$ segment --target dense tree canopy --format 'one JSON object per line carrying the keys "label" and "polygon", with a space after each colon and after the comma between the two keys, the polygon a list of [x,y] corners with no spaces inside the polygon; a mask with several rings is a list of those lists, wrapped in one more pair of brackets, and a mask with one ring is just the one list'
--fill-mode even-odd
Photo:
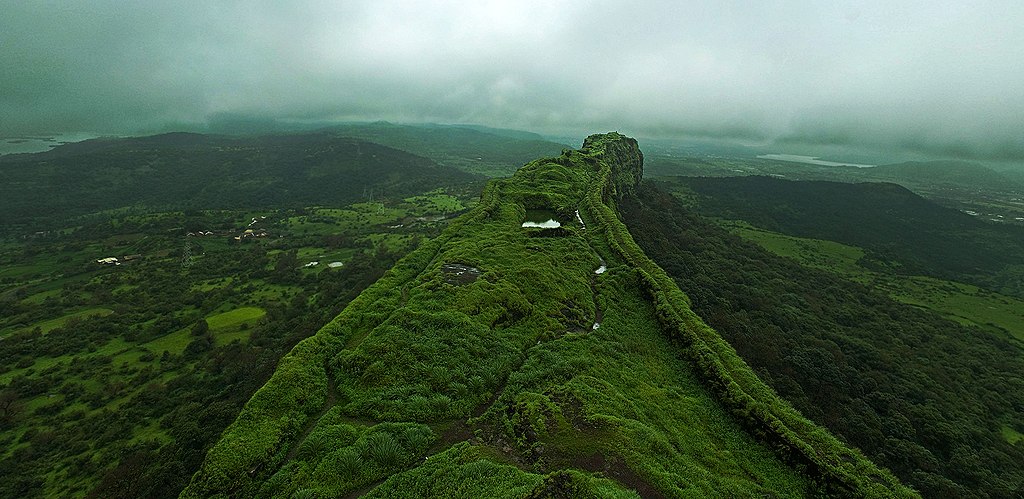
{"label": "dense tree canopy", "polygon": [[[720,332],[769,384],[807,416],[823,424],[929,497],[1014,497],[1024,490],[1024,443],[1010,444],[1000,432],[1005,425],[1024,431],[1024,354],[1018,342],[941,318],[937,314],[891,300],[880,293],[820,270],[807,269],[788,259],[778,257],[717,227],[665,192],[647,185],[636,198],[626,198],[620,207],[631,232],[647,253],[662,266],[691,298],[694,310]],[[847,226],[855,223],[860,214],[847,212]],[[808,223],[794,212],[791,224]]]}

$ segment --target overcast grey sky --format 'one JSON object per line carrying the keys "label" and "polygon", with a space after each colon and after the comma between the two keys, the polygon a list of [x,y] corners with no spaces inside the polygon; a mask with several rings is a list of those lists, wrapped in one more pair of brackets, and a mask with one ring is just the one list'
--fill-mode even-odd
{"label": "overcast grey sky", "polygon": [[982,158],[1024,158],[1024,11],[1023,1],[754,1],[660,2],[518,0],[513,2],[337,1],[310,0],[260,1],[0,0],[0,134],[59,132],[127,133],[197,125],[226,114],[302,120],[387,120],[411,122],[469,122],[547,132],[583,133],[616,129],[640,135],[693,134],[764,141],[777,139],[876,146],[902,146]]}

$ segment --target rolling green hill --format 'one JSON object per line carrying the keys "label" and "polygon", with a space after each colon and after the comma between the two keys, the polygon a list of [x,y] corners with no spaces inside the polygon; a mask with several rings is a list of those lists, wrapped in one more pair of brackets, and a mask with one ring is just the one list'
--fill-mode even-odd
{"label": "rolling green hill", "polygon": [[1024,184],[1017,179],[979,164],[959,161],[928,161],[924,162],[908,162],[884,165],[861,170],[865,177],[877,180],[888,180],[896,182],[909,182],[913,184],[930,184],[938,186],[952,186],[958,188],[972,188],[1002,191],[1007,190],[1024,190]]}
{"label": "rolling green hill", "polygon": [[402,125],[383,122],[368,124],[354,124],[331,127],[326,130],[341,136],[353,137],[385,145],[426,157],[442,165],[492,177],[509,176],[522,165],[538,157],[557,155],[566,146],[546,140],[534,133],[467,125]]}
{"label": "rolling green hill", "polygon": [[791,181],[758,176],[720,178],[704,177],[676,177],[673,182],[698,195],[702,211],[716,217],[745,220],[758,227],[795,236],[829,240],[863,248],[867,252],[864,262],[867,267],[888,268],[904,274],[920,274],[974,284],[1015,296],[1024,296],[1024,227],[986,222],[956,210],[939,206],[896,184],[880,183],[851,184],[819,181]]}
{"label": "rolling green hill", "polygon": [[[757,377],[728,344],[690,309],[690,299],[640,250],[618,218],[615,208],[622,195],[633,191],[642,174],[642,157],[635,141],[614,133],[589,137],[581,150],[527,164],[510,179],[491,181],[477,206],[401,261],[314,336],[296,345],[215,445],[181,497],[233,496],[250,497],[410,497],[443,496],[475,497],[844,496],[915,496],[893,477],[796,412]],[[538,210],[562,223],[557,228],[528,228],[521,225]]]}
{"label": "rolling green hill", "polygon": [[59,147],[46,153],[0,157],[0,173],[5,177],[0,187],[0,231],[35,231],[67,227],[76,217],[94,214],[109,216],[111,211],[138,207],[171,210],[291,208],[315,205],[343,205],[366,199],[369,193],[399,199],[443,186],[463,183],[475,177],[455,168],[441,166],[428,159],[371,142],[324,133],[239,137],[175,133],[155,136],[123,139],[96,139]]}
{"label": "rolling green hill", "polygon": [[290,123],[226,116],[224,120],[212,123],[202,131],[232,135],[262,135],[319,131],[371,141],[429,158],[442,165],[456,167],[468,172],[490,176],[509,176],[520,166],[540,156],[556,155],[567,146],[553,141],[533,132],[468,124],[437,124],[431,123],[401,124],[384,121],[335,123],[328,122]]}

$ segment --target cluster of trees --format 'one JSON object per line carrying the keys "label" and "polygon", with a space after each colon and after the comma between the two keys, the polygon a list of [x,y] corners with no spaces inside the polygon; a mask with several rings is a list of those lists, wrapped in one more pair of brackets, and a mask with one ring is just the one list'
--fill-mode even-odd
{"label": "cluster of trees", "polygon": [[[1024,359],[1019,345],[981,330],[956,324],[928,311],[901,304],[863,286],[771,254],[715,226],[666,193],[647,184],[637,197],[624,200],[619,209],[639,245],[671,276],[692,301],[693,310],[725,338],[758,374],[802,413],[825,426],[928,497],[1014,497],[1024,491],[1024,444],[1011,444],[1000,434],[1004,425],[1024,431],[1019,422],[1024,420]],[[863,217],[856,211],[844,213],[837,207],[828,212],[841,227],[856,227]],[[809,223],[794,211],[792,224]],[[744,211],[762,212],[755,203]]]}

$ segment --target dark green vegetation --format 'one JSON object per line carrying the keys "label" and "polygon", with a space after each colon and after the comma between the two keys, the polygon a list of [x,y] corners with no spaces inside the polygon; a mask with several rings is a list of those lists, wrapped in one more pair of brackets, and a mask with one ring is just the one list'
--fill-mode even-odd
{"label": "dark green vegetation", "polygon": [[[0,209],[14,211],[17,203],[38,203],[50,210],[3,227],[8,236],[0,241],[0,453],[0,497],[175,497],[188,482],[208,450],[254,392],[270,377],[280,358],[300,340],[314,333],[425,237],[436,236],[443,225],[476,197],[478,187],[462,182],[471,177],[409,154],[351,139],[283,138],[248,155],[228,151],[225,144],[252,144],[256,140],[174,135],[87,145],[80,155],[71,148],[20,158],[2,168],[43,168],[49,161],[92,173],[87,186],[122,197],[103,198],[56,175],[36,177],[26,189],[48,195],[36,200],[26,195],[0,198]],[[246,184],[256,190],[286,188],[292,181],[264,161],[272,157],[303,157],[323,146],[322,162],[287,163],[303,171],[318,170],[317,179],[275,194],[274,202],[256,197],[238,203],[266,207],[217,209],[241,189],[233,180],[261,170],[266,176]],[[121,179],[116,167],[146,161],[176,165],[178,170]],[[179,182],[196,194],[177,199],[146,191],[156,178],[163,189]],[[215,175],[222,153],[233,159],[222,178]],[[122,265],[96,263],[104,257],[118,257]],[[67,193],[60,203],[49,204],[54,192]],[[319,198],[327,207],[301,204]],[[110,173],[111,186],[97,180]],[[295,141],[291,150],[280,142]]]}
{"label": "dark green vegetation", "polygon": [[879,166],[859,173],[864,176],[863,180],[896,182],[940,204],[974,214],[979,219],[992,222],[1024,225],[1024,172],[1013,170],[997,171],[978,164],[954,161],[930,161],[926,162],[911,162]]}
{"label": "dark green vegetation", "polygon": [[[887,496],[912,496],[914,492],[793,410],[760,381],[728,345],[690,310],[688,297],[636,245],[616,216],[615,203],[640,181],[642,161],[636,142],[616,134],[589,137],[582,150],[527,164],[510,179],[490,182],[477,206],[398,263],[315,335],[297,344],[214,447],[182,496],[328,497],[366,495],[376,497],[470,496],[474,497],[801,496],[812,494]],[[556,229],[522,229],[527,209],[556,212],[562,225]]]}
{"label": "dark green vegetation", "polygon": [[869,265],[863,249],[825,240],[796,237],[757,228],[743,221],[718,221],[721,226],[742,237],[755,242],[772,253],[794,259],[805,266],[828,271],[883,292],[898,301],[929,309],[961,324],[977,326],[1002,336],[1008,334],[1024,341],[1024,299],[998,293],[973,285],[926,276],[899,274],[885,268],[867,268],[862,265]]}
{"label": "dark green vegetation", "polygon": [[454,168],[441,166],[425,158],[363,140],[342,137],[328,132],[252,137],[230,137],[180,133],[128,139],[96,139],[63,146],[42,154],[0,156],[0,170],[5,180],[0,186],[0,235],[16,236],[89,223],[93,220],[157,210],[244,210],[298,208],[317,205],[343,206],[373,197],[399,199],[443,186],[471,181],[475,176]]}
{"label": "dark green vegetation", "polygon": [[867,168],[848,166],[827,166],[748,157],[756,153],[743,149],[710,153],[686,148],[661,146],[655,149],[657,153],[651,155],[649,176],[693,176],[708,177],[769,176],[794,180],[819,180],[850,183],[875,182],[890,182],[897,183],[926,198],[947,207],[974,214],[980,220],[1002,224],[1024,225],[1024,176],[1019,169],[996,170],[980,164],[956,161],[907,162]]}
{"label": "dark green vegetation", "polygon": [[852,184],[829,182],[796,182],[763,177],[749,176],[726,178],[677,178],[680,184],[697,195],[703,213],[726,219],[741,219],[761,228],[795,236],[829,240],[862,248],[867,251],[862,264],[868,268],[888,268],[900,274],[926,275],[978,285],[1001,293],[1024,297],[1024,226],[988,223],[961,212],[938,206],[895,184],[870,183]]}
{"label": "dark green vegetation", "polygon": [[874,180],[887,180],[895,182],[950,188],[973,188],[979,190],[999,191],[1006,190],[1024,190],[1024,184],[1014,177],[991,169],[979,164],[956,161],[929,161],[927,162],[908,162],[884,165],[861,171],[861,174]]}
{"label": "dark green vegetation", "polygon": [[[168,497],[216,494],[270,496],[469,497],[914,495],[851,448],[856,446],[927,496],[1011,497],[1022,492],[1021,360],[1019,338],[1024,338],[1024,300],[992,291],[1020,294],[1020,230],[940,208],[894,185],[800,184],[769,179],[675,179],[666,184],[687,206],[647,188],[634,198],[643,167],[635,142],[617,135],[592,137],[582,150],[528,164],[511,179],[494,181],[470,212],[481,182],[462,170],[495,176],[530,157],[557,153],[561,147],[525,133],[467,127],[411,127],[379,123],[288,135],[240,138],[183,134],[81,144],[38,155],[3,158],[0,167],[15,183],[4,185],[0,275],[0,445],[0,496]],[[922,189],[935,193],[975,175],[955,164]],[[558,229],[523,229],[520,224],[535,212],[561,221]],[[722,164],[752,165],[751,160],[706,159],[708,170],[722,174]],[[915,166],[894,168],[892,180],[909,183]],[[722,228],[752,240],[783,259],[736,239]],[[619,207],[647,255],[618,220]],[[776,392],[843,441],[794,411]],[[100,265],[97,258],[118,256],[123,265]],[[57,203],[39,193],[65,192]]]}
{"label": "dark green vegetation", "polygon": [[[952,238],[962,240],[967,232],[995,244],[1013,239],[1001,228],[977,223],[924,202],[894,185],[863,186],[784,182],[761,178],[737,179],[677,179],[701,195],[668,183],[688,204],[649,186],[622,203],[622,212],[640,246],[667,271],[692,300],[693,310],[724,336],[765,381],[804,414],[821,423],[929,497],[1019,497],[1024,491],[1024,446],[1019,436],[1024,431],[1024,358],[1020,344],[998,328],[980,329],[941,318],[939,313],[891,300],[886,293],[915,294],[892,270],[909,268],[884,259],[921,252],[914,266],[954,276],[960,260],[930,248],[927,244],[943,244],[937,234],[949,230]],[[696,210],[720,216],[743,217],[784,231],[802,228],[818,240],[800,239],[732,223],[727,224],[777,252],[796,257],[800,262],[776,256],[697,215]],[[825,236],[857,238],[866,245],[890,224],[901,224],[907,235],[889,233],[889,244],[874,252],[823,240]],[[867,276],[860,263],[876,268],[875,277],[900,286],[869,288],[839,276]],[[976,247],[982,256],[998,261],[997,250],[1013,251],[1011,246]],[[927,289],[942,288],[954,296],[967,286],[946,282]],[[978,299],[993,299],[991,292],[974,288]],[[855,195],[868,197],[872,204],[854,204]],[[938,301],[930,305],[940,309],[949,305]],[[871,277],[862,282],[873,285],[879,282]],[[973,301],[967,308],[983,306]]]}

